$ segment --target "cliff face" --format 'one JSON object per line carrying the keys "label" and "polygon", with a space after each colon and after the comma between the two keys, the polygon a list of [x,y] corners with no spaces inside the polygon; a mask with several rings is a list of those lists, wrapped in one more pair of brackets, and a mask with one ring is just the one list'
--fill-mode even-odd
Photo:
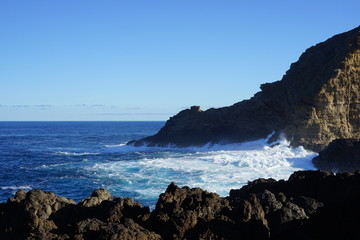
{"label": "cliff face", "polygon": [[[328,143],[337,138],[360,138],[360,71],[360,36],[359,32],[360,28],[358,28],[346,33],[338,35],[306,51],[296,64],[298,66],[293,66],[283,79],[289,83],[286,92],[291,92],[291,89],[301,89],[299,100],[290,101],[289,105],[293,107],[288,113],[288,120],[285,126],[284,131],[289,138],[296,144],[300,144],[312,149],[318,150],[324,148]],[[289,76],[290,70],[294,71]],[[303,88],[300,88],[303,83]]]}
{"label": "cliff face", "polygon": [[360,26],[350,31],[335,36],[306,50],[301,56],[297,62],[292,64],[290,68],[283,77],[281,81],[261,85],[261,91],[255,94],[251,99],[240,102],[228,107],[201,111],[199,107],[195,106],[190,109],[185,110],[170,118],[162,129],[155,135],[130,143],[138,145],[144,144],[155,145],[161,145],[174,144],[179,146],[202,145],[209,142],[218,143],[241,142],[263,138],[275,131],[274,139],[283,133],[294,146],[302,145],[311,150],[318,151],[324,148],[328,143],[337,138],[360,138]]}

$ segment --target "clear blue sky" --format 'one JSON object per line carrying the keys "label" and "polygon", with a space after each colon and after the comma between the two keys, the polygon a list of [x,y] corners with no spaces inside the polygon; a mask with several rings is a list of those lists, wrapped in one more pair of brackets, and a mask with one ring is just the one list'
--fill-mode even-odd
{"label": "clear blue sky", "polygon": [[0,4],[0,120],[166,120],[179,111],[192,105],[199,105],[203,108],[226,106],[250,97],[259,90],[259,84],[279,80],[292,63],[296,61],[305,49],[334,35],[360,26],[360,0],[325,1],[321,0],[261,0],[248,1],[232,0],[113,0],[96,1],[86,0],[2,0]]}

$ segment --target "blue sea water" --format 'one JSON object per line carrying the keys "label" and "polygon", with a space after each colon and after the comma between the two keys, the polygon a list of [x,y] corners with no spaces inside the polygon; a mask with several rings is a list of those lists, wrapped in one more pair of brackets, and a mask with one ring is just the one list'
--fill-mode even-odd
{"label": "blue sea water", "polygon": [[185,148],[168,147],[164,148],[150,147],[135,147],[125,145],[128,141],[155,134],[166,122],[0,122],[0,202],[4,202],[18,190],[22,189],[27,191],[35,188],[53,192],[59,195],[78,201],[90,195],[94,189],[102,187],[108,190],[114,195],[120,197],[131,197],[145,205],[154,207],[160,193],[164,192],[169,183],[174,182],[180,186],[199,187],[209,191],[216,192],[222,196],[228,195],[230,189],[239,188],[249,181],[260,177],[280,179],[287,179],[292,172],[302,169],[314,169],[311,160],[315,155],[301,147],[294,149],[290,148],[286,140],[279,141],[278,145],[270,146],[266,143],[266,139],[241,144],[219,145],[206,145],[201,147]]}

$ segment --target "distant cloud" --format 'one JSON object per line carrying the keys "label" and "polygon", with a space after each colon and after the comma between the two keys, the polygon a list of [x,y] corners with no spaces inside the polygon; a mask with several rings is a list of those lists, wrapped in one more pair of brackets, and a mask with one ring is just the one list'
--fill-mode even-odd
{"label": "distant cloud", "polygon": [[107,107],[107,105],[101,104],[90,104],[92,105],[86,104],[78,104],[74,105],[66,105],[66,107],[84,107],[88,108],[99,107]]}
{"label": "distant cloud", "polygon": [[114,116],[146,116],[144,115],[149,116],[163,115],[167,116],[171,114],[168,113],[101,113],[97,114],[88,114],[91,115],[97,115]]}
{"label": "distant cloud", "polygon": [[41,110],[49,110],[47,109],[52,108],[52,105],[46,104],[41,104],[37,105],[32,106]]}
{"label": "distant cloud", "polygon": [[94,104],[92,105],[88,106],[90,107],[106,107],[106,105],[100,104]]}
{"label": "distant cloud", "polygon": [[53,106],[49,104],[45,104],[29,105],[23,104],[20,104],[16,105],[0,105],[0,107],[4,108],[15,109],[15,110],[18,109],[22,109],[26,108],[28,109],[32,108],[44,110],[53,107]]}
{"label": "distant cloud", "polygon": [[30,105],[1,105],[0,103],[0,107],[16,108],[48,108],[52,107],[52,105],[46,104]]}
{"label": "distant cloud", "polygon": [[32,107],[30,105],[11,105],[12,108],[25,108]]}
{"label": "distant cloud", "polygon": [[34,105],[34,107],[43,108],[48,108],[52,107],[52,105],[46,104],[42,104],[38,105]]}
{"label": "distant cloud", "polygon": [[140,110],[140,107],[134,106],[136,107],[126,107],[126,108],[122,106],[116,105],[97,104],[75,104],[73,105],[64,105],[64,107],[72,107],[89,108],[106,108],[119,109],[133,110]]}

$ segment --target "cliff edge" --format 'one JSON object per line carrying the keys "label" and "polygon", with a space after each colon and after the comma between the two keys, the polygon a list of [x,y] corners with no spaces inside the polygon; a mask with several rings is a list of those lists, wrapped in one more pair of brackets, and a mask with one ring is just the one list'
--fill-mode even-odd
{"label": "cliff edge", "polygon": [[179,146],[202,145],[209,143],[228,143],[249,141],[264,138],[273,132],[276,132],[271,139],[276,140],[279,135],[284,134],[294,147],[301,145],[306,148],[317,152],[321,150],[333,140],[339,138],[360,138],[360,26],[350,31],[336,35],[331,38],[308,49],[302,54],[297,62],[293,63],[281,80],[271,83],[261,84],[261,91],[255,94],[251,99],[242,101],[231,106],[203,111],[197,105],[182,111],[168,120],[163,128],[156,134],[137,141],[133,141],[128,144],[141,145],[146,144],[150,146],[157,145],[161,146],[172,144]]}

